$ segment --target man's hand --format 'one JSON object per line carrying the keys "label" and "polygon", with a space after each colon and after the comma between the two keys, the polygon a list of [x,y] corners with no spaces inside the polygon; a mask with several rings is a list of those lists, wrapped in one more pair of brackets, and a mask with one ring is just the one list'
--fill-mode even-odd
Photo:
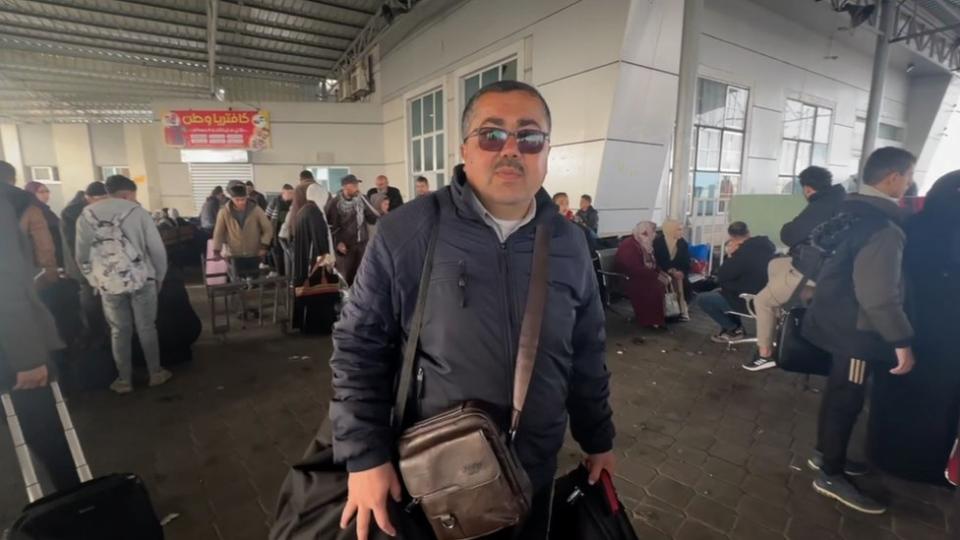
{"label": "man's hand", "polygon": [[346,245],[342,242],[339,242],[336,247],[336,250],[343,255],[346,255],[348,250]]}
{"label": "man's hand", "polygon": [[267,249],[263,248],[262,248],[258,251],[258,255],[261,259],[264,258],[267,254]]}
{"label": "man's hand", "polygon": [[370,517],[371,511],[380,530],[391,536],[396,536],[396,531],[389,519],[387,508],[387,496],[392,497],[395,501],[400,502],[402,494],[399,479],[392,463],[386,463],[372,469],[349,474],[348,485],[348,499],[341,517],[340,526],[343,530],[347,526],[356,513],[357,540],[367,540],[370,526]]}
{"label": "man's hand", "polygon": [[593,486],[600,478],[602,470],[606,470],[612,477],[614,473],[616,459],[613,452],[609,451],[601,454],[591,454],[586,457],[585,462],[589,472],[588,483]]}
{"label": "man's hand", "polygon": [[16,383],[12,390],[23,390],[39,388],[43,387],[47,385],[49,373],[46,364],[31,370],[18,372],[16,375]]}
{"label": "man's hand", "polygon": [[898,348],[895,350],[898,363],[896,367],[890,370],[890,373],[896,375],[905,375],[912,371],[915,364],[915,359],[911,348],[907,347],[905,348]]}

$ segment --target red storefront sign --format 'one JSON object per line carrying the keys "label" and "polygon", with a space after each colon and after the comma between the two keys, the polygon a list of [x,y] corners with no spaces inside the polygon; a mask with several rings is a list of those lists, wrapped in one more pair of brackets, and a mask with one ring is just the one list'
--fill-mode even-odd
{"label": "red storefront sign", "polygon": [[165,142],[168,146],[192,149],[237,149],[258,150],[269,148],[271,143],[269,111],[234,111],[224,110],[218,111],[186,110],[184,111],[167,111],[162,118]]}

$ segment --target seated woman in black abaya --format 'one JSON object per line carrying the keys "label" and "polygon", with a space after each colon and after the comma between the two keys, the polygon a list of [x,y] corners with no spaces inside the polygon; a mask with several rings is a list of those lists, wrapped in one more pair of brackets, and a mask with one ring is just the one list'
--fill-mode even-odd
{"label": "seated woman in black abaya", "polygon": [[922,211],[910,218],[906,226],[907,239],[904,255],[904,267],[908,285],[907,306],[915,332],[913,344],[917,366],[907,376],[894,376],[881,369],[877,370],[870,416],[870,453],[872,461],[883,470],[911,480],[940,484],[944,483],[944,470],[960,425],[960,356],[958,352],[958,322],[960,318],[960,169],[939,179],[927,194]]}
{"label": "seated woman in black abaya", "polygon": [[[290,274],[293,285],[298,291],[294,306],[293,326],[305,333],[329,333],[336,318],[336,305],[340,298],[335,286],[338,278],[330,272],[334,262],[330,232],[323,210],[330,197],[328,191],[318,183],[299,185],[295,190],[292,214],[287,217],[291,220],[290,231],[292,239],[293,265]],[[332,285],[324,288],[324,283]]]}

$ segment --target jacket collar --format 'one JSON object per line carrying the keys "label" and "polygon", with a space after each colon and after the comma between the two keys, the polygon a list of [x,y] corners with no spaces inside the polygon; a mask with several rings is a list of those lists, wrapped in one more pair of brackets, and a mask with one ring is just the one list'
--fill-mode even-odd
{"label": "jacket collar", "polygon": [[849,194],[844,204],[846,207],[874,213],[878,213],[891,220],[897,223],[901,223],[904,217],[903,209],[895,202],[891,198],[884,196],[877,196],[867,193],[854,193]]}
{"label": "jacket collar", "polygon": [[846,191],[842,184],[834,184],[828,189],[815,192],[810,198],[809,202],[820,201],[818,200],[824,199],[841,198],[846,195]]}
{"label": "jacket collar", "polygon": [[[478,200],[475,192],[467,180],[463,164],[455,166],[450,187],[454,206],[458,215],[484,224],[482,217],[477,211],[473,202]],[[558,215],[559,210],[542,186],[535,195],[536,207],[536,214],[531,223],[539,225]],[[521,228],[526,228],[529,224]]]}

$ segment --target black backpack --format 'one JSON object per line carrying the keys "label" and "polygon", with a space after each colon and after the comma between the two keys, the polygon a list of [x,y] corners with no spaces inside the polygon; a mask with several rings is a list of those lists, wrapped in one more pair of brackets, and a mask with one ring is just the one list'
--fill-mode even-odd
{"label": "black backpack", "polygon": [[850,230],[863,219],[860,215],[842,212],[817,226],[812,230],[806,242],[797,245],[791,248],[790,252],[793,267],[802,274],[805,280],[815,281],[826,263],[836,252],[849,235]]}

